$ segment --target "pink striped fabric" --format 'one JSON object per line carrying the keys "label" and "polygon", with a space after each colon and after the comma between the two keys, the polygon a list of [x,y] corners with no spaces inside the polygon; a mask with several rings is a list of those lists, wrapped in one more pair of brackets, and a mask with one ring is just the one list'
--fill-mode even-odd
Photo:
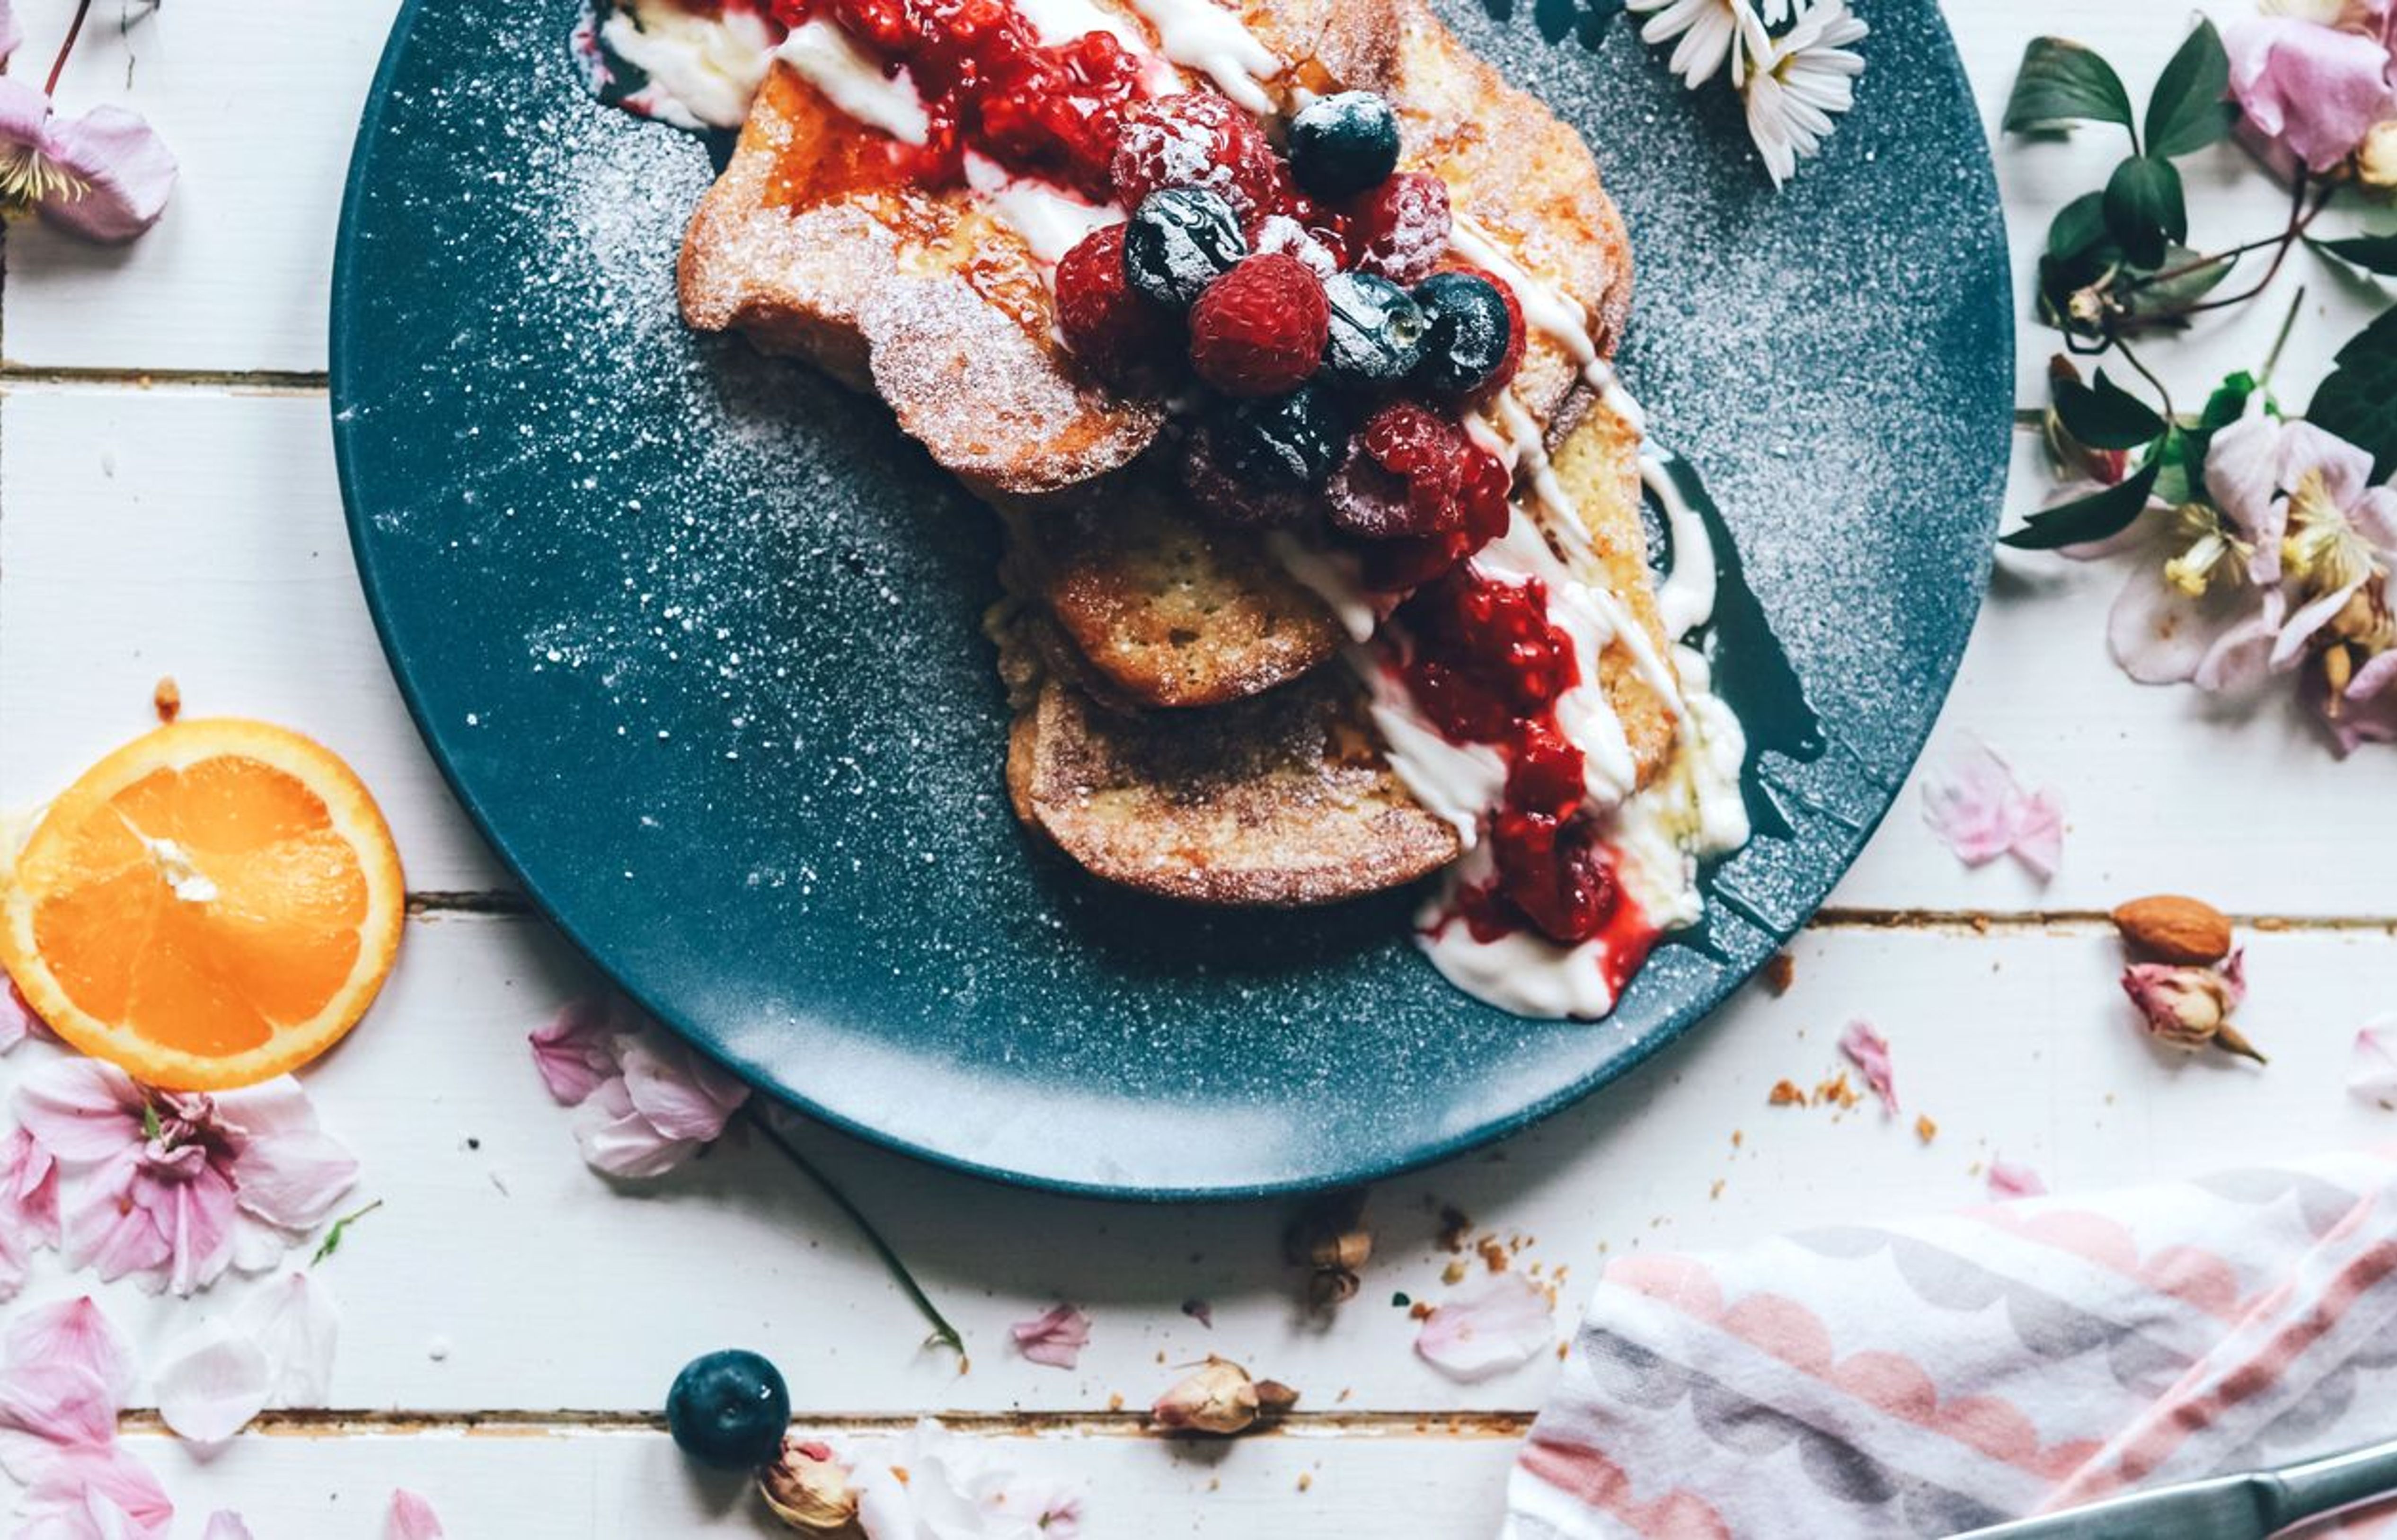
{"label": "pink striped fabric", "polygon": [[[1592,1295],[1558,1387],[1535,1424],[1509,1481],[1506,1540],[1771,1540],[1783,1536],[1935,1536],[2124,1492],[2397,1437],[2397,1158],[2361,1152],[2109,1194],[2034,1198],[1908,1224],[1785,1236],[1738,1252],[1625,1258],[1609,1265]],[[2397,1538],[2395,1509],[2350,1517],[2322,1533]]]}

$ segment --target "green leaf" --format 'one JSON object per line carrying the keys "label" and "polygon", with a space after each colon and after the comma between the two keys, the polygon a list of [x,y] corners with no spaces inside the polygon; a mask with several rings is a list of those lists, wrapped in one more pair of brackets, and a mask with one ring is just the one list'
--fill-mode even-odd
{"label": "green leaf", "polygon": [[2374,480],[2387,478],[2397,466],[2397,307],[2392,307],[2343,346],[2335,360],[2335,369],[2317,390],[2307,414],[2308,420],[2374,455]]}
{"label": "green leaf", "polygon": [[2058,129],[2082,120],[2113,123],[2131,130],[2134,121],[2130,99],[2118,74],[2098,54],[2080,44],[2061,38],[2039,37],[2027,47],[2002,124],[2007,131],[2023,132]]}
{"label": "green leaf", "polygon": [[2086,193],[2060,208],[2048,229],[2047,255],[2064,262],[2090,252],[2108,237],[2101,193]]}
{"label": "green leaf", "polygon": [[2151,96],[2145,117],[2147,154],[2162,159],[2189,154],[2218,141],[2230,130],[2237,111],[2228,100],[2229,62],[2220,36],[2210,20],[2201,20],[2165,67]]}
{"label": "green leaf", "polygon": [[2203,488],[2206,458],[2214,434],[2240,419],[2259,384],[2250,372],[2240,371],[2227,377],[2210,394],[2193,426],[2173,428],[2158,454],[2163,467],[2151,496],[2176,505],[2195,500]]}
{"label": "green leaf", "polygon": [[2100,368],[2093,385],[2060,377],[2054,385],[2055,407],[2066,429],[2083,445],[2098,450],[2125,450],[2145,447],[2163,435],[2168,425],[2163,418],[2143,402],[2109,380]]}
{"label": "green leaf", "polygon": [[2103,539],[2127,529],[2145,508],[2163,465],[2161,457],[2151,457],[2146,464],[2121,483],[2082,498],[2033,516],[2024,528],[2002,538],[2001,543],[2016,549],[2045,550]]}
{"label": "green leaf", "polygon": [[2207,435],[2239,420],[2244,413],[2249,400],[2259,386],[2253,373],[2242,370],[2226,377],[2210,395],[2199,416],[2197,428]]}
{"label": "green leaf", "polygon": [[321,1243],[311,1258],[309,1265],[312,1268],[325,1261],[339,1250],[351,1225],[382,1207],[382,1200],[378,1199],[359,1209],[336,1219],[328,1228]]}
{"label": "green leaf", "polygon": [[2181,181],[2176,169],[2168,162],[2146,155],[2132,155],[2118,166],[2104,193],[2104,212],[2109,230],[2134,266],[2151,270],[2164,267],[2172,246],[2187,238],[2187,217]]}
{"label": "green leaf", "polygon": [[2317,249],[2370,273],[2384,275],[2397,275],[2397,233],[2323,241],[2308,241]]}
{"label": "green leaf", "polygon": [[2169,247],[2159,271],[2176,275],[2145,284],[2133,294],[2133,309],[2144,315],[2181,310],[2199,301],[2230,275],[2242,258],[2228,254],[2202,261],[2199,253],[2176,244]]}

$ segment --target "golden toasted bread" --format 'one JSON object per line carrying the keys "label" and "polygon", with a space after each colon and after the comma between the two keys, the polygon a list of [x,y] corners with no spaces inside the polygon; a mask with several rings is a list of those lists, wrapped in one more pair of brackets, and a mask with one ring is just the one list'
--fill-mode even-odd
{"label": "golden toasted bread", "polygon": [[[1658,612],[1641,510],[1639,430],[1585,392],[1567,408],[1563,437],[1552,454],[1551,465],[1558,484],[1575,509],[1604,571],[1605,586],[1627,607],[1659,658],[1671,651]],[[1645,785],[1664,770],[1673,753],[1678,730],[1673,707],[1640,676],[1627,649],[1619,640],[1604,649],[1600,661],[1600,682],[1624,728],[1637,770],[1637,784]]]}
{"label": "golden toasted bread", "polygon": [[1214,904],[1308,906],[1400,885],[1440,869],[1461,852],[1454,829],[1418,805],[1385,762],[1365,717],[1359,690],[1343,670],[1326,670],[1234,704],[1186,712],[1114,715],[1058,678],[1047,679],[1011,728],[1008,770],[1010,794],[1021,821],[1096,877],[1153,894]]}

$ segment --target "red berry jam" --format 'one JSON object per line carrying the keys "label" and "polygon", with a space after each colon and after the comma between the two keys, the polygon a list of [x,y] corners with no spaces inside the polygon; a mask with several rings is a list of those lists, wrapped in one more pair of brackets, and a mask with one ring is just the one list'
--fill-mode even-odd
{"label": "red berry jam", "polygon": [[1126,112],[1145,94],[1144,67],[1111,33],[1093,33],[1058,45],[1043,45],[1026,16],[1005,0],[770,0],[773,17],[792,27],[822,15],[835,21],[889,69],[905,69],[923,99],[931,128],[926,144],[904,158],[904,174],[931,182],[953,181],[961,176],[964,152],[971,147],[1012,171],[1055,182],[1100,203],[1107,200],[1113,188],[1110,168]]}

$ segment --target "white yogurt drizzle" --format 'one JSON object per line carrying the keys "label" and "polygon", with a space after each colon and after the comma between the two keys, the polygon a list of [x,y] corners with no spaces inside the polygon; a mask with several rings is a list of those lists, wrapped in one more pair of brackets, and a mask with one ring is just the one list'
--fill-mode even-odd
{"label": "white yogurt drizzle", "polygon": [[812,18],[792,31],[774,53],[836,107],[856,120],[911,145],[922,146],[929,138],[930,119],[921,96],[904,68],[885,75],[879,61],[865,53],[843,29],[824,18]]}
{"label": "white yogurt drizzle", "polygon": [[1163,54],[1177,66],[1206,75],[1224,95],[1252,113],[1271,112],[1274,102],[1264,84],[1283,73],[1283,63],[1253,35],[1237,12],[1209,0],[1130,0],[1133,7],[1156,30]]}
{"label": "white yogurt drizzle", "polygon": [[707,16],[666,0],[650,1],[609,12],[598,33],[609,49],[649,76],[649,85],[625,102],[635,110],[686,129],[738,127],[769,71],[781,30],[762,16],[746,11]]}
{"label": "white yogurt drizzle", "polygon": [[1353,556],[1311,545],[1284,530],[1273,530],[1265,537],[1267,552],[1294,580],[1316,595],[1331,610],[1353,643],[1370,642],[1381,622],[1381,610],[1362,584],[1359,564]]}

